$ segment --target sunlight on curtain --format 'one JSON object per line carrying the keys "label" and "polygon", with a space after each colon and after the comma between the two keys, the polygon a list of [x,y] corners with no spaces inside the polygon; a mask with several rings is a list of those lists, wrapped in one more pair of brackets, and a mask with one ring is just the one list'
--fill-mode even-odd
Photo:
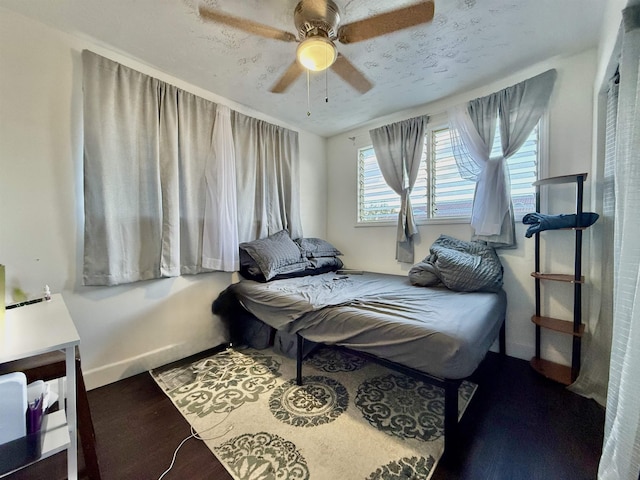
{"label": "sunlight on curtain", "polygon": [[401,197],[401,203],[398,218],[396,245],[396,260],[405,263],[414,263],[414,257],[413,236],[418,233],[411,204],[410,196],[417,178],[424,146],[424,139],[427,117],[422,116],[383,126],[369,131],[377,161],[386,183]]}
{"label": "sunlight on curtain", "polygon": [[[474,239],[487,241],[498,246],[515,246],[515,230],[513,209],[510,196],[510,183],[507,163],[507,159],[521,147],[537,124],[547,106],[557,75],[556,70],[550,70],[529,79],[490,95],[472,100],[465,105],[457,106],[449,110],[449,119],[453,128],[450,129],[455,159],[462,177],[477,182],[473,205],[471,224],[475,231]],[[495,157],[490,156],[498,118],[500,118],[500,131],[502,155]]]}
{"label": "sunlight on curtain", "polygon": [[589,230],[593,262],[592,274],[590,278],[590,315],[587,321],[587,327],[583,338],[584,352],[579,377],[568,389],[574,392],[596,401],[602,406],[606,405],[613,318],[613,268],[615,197],[615,145],[618,96],[618,80],[617,75],[610,83],[607,94],[604,171],[595,173],[594,189],[596,198],[596,210],[601,212],[598,224]]}
{"label": "sunlight on curtain", "polygon": [[454,154],[460,173],[463,178],[477,182],[474,198],[471,224],[474,228],[477,235],[499,235],[503,219],[508,209],[509,201],[506,189],[503,157],[490,158],[498,115],[498,110],[495,97],[485,97],[486,101],[476,106],[476,113],[472,119],[470,108],[470,103],[453,107],[447,112],[452,128],[450,129]]}
{"label": "sunlight on curtain", "polygon": [[640,472],[640,300],[640,240],[640,229],[638,212],[640,208],[640,113],[640,4],[623,10],[623,27],[616,144],[616,160],[615,195],[616,199],[614,248],[614,313],[613,336],[603,451],[599,467],[598,478],[608,480],[638,480]]}
{"label": "sunlight on curtain", "polygon": [[206,202],[205,206],[202,261],[203,266],[210,269],[230,272],[239,270],[239,263],[236,182],[235,155],[230,109],[225,106],[217,106],[213,132],[213,152],[208,158],[205,172],[206,188]]}

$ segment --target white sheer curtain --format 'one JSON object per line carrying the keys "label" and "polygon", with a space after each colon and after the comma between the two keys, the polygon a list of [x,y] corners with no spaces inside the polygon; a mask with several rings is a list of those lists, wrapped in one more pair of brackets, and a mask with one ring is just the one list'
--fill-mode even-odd
{"label": "white sheer curtain", "polygon": [[265,237],[286,228],[292,238],[298,238],[303,236],[299,202],[300,189],[298,133],[233,111],[231,120],[236,152],[236,162],[238,213],[238,241],[243,242]]}
{"label": "white sheer curtain", "polygon": [[217,106],[213,135],[213,154],[208,158],[205,172],[206,188],[206,202],[205,206],[202,263],[204,267],[215,270],[228,271],[237,271],[239,267],[237,205],[236,185],[235,152],[231,122],[231,113],[229,108],[225,106]]}
{"label": "white sheer curtain", "polygon": [[[475,122],[471,117],[472,107],[463,105],[454,107],[447,112],[452,126],[450,132],[454,153],[460,174],[464,178],[476,182],[471,224],[474,228],[473,239],[486,241],[496,247],[509,247],[515,245],[515,227],[513,209],[510,198],[509,177],[504,156],[490,157],[498,116],[497,105],[492,105],[490,100],[488,103],[476,105],[474,118]],[[478,114],[481,109],[483,114]]]}
{"label": "white sheer curtain", "polygon": [[[472,100],[468,104],[454,107],[448,111],[449,115],[454,153],[461,177],[477,182],[474,199],[471,223],[475,231],[475,238],[487,241],[497,246],[511,246],[515,244],[513,209],[511,205],[509,173],[506,160],[520,148],[538,122],[547,106],[557,74],[556,70],[550,70],[537,76],[488,96]],[[500,121],[502,155],[490,157],[498,117]]]}
{"label": "white sheer curtain", "polygon": [[616,143],[615,192],[616,202],[614,244],[614,315],[612,348],[608,390],[603,451],[599,467],[598,478],[605,480],[637,480],[640,476],[640,303],[640,229],[638,214],[640,210],[640,49],[640,4],[625,8],[623,13],[622,52],[620,59],[620,78]]}
{"label": "white sheer curtain", "polygon": [[427,121],[427,117],[421,116],[373,129],[369,132],[371,137],[378,164],[386,182],[401,198],[401,205],[398,217],[396,258],[399,262],[413,263],[414,259],[413,237],[418,231],[414,218],[410,199],[410,195],[417,178],[424,146],[424,134]]}
{"label": "white sheer curtain", "polygon": [[[460,173],[465,178],[477,182],[472,214],[471,223],[477,235],[493,235],[499,233],[503,218],[508,208],[508,199],[504,194],[504,178],[501,158],[491,159],[490,155],[494,138],[498,112],[497,107],[488,110],[483,117],[485,122],[476,127],[470,115],[468,104],[453,106],[448,112],[454,152]],[[487,185],[488,181],[493,181],[494,185]],[[487,198],[493,193],[493,198]]]}
{"label": "white sheer curtain", "polygon": [[611,349],[613,314],[613,262],[615,207],[615,145],[618,98],[618,79],[617,75],[610,82],[607,94],[605,149],[604,167],[602,172],[594,172],[594,195],[596,204],[594,210],[600,212],[598,223],[588,230],[594,261],[589,279],[590,291],[590,314],[587,320],[587,326],[583,340],[584,350],[579,376],[569,389],[574,392],[597,401],[601,405],[606,405]]}

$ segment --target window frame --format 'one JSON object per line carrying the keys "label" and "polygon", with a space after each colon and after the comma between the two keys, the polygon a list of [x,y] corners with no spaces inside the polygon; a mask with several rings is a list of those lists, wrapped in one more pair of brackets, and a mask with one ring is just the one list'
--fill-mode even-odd
{"label": "window frame", "polygon": [[[548,173],[549,132],[548,125],[548,110],[545,110],[538,123],[537,166],[536,179],[544,178]],[[357,186],[355,227],[364,227],[397,226],[397,220],[360,221],[360,200],[362,187],[359,180],[361,171],[360,162],[360,151],[365,149],[372,148],[372,143],[359,145],[356,149],[356,180]],[[414,218],[418,226],[425,225],[452,224],[470,224],[472,216],[440,217],[429,217],[421,215]],[[450,127],[446,114],[441,114],[430,117],[434,120],[428,123],[425,130],[425,137],[434,131]],[[425,142],[427,160],[431,154],[431,147],[430,142]],[[428,184],[432,185],[432,168],[427,168]],[[427,208],[431,209],[432,195],[427,195]],[[522,216],[515,215],[516,223],[521,220]],[[541,198],[543,204],[547,198]]]}

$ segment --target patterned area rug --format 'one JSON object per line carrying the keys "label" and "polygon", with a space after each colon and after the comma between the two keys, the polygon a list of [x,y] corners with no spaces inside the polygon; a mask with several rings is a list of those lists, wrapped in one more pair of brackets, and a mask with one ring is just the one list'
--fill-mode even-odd
{"label": "patterned area rug", "polygon": [[[421,480],[430,478],[443,451],[443,425],[444,393],[441,389],[403,375],[343,350],[322,347],[306,360],[303,369],[303,387],[295,384],[295,360],[280,355],[270,350],[230,349],[187,365],[153,370],[152,376],[233,477],[238,480],[269,480],[402,479]],[[464,381],[459,390],[459,416],[463,413],[476,388],[475,384]]]}

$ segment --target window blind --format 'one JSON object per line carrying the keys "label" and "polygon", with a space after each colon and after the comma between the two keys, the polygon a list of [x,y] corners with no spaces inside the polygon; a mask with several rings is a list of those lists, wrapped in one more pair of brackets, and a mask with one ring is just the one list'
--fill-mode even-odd
{"label": "window blind", "polygon": [[[425,146],[417,180],[411,195],[411,201],[416,219],[439,218],[465,218],[471,216],[475,187],[475,182],[461,178],[453,154],[449,129],[446,125],[440,128],[430,129],[425,136]],[[400,197],[386,183],[379,168],[373,147],[359,148],[358,169],[358,223],[395,221],[400,207]],[[520,218],[535,209],[535,189],[532,185],[537,179],[539,129],[537,125],[524,144],[507,162],[511,183],[511,194],[516,218]],[[498,124],[492,150],[491,157],[501,155],[501,138]]]}

